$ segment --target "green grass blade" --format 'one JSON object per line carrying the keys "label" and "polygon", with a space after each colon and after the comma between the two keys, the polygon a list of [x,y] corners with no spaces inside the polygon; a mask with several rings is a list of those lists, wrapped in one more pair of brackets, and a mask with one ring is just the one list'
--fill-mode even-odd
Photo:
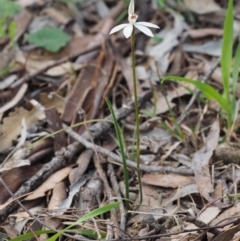
{"label": "green grass blade", "polygon": [[230,75],[232,58],[232,54],[233,38],[234,38],[233,33],[233,0],[229,0],[228,2],[228,6],[224,23],[223,39],[222,48],[221,61],[220,59],[221,64],[221,68],[223,80],[224,94],[223,92],[224,98],[225,96],[228,101],[230,101],[229,96],[229,79]]}
{"label": "green grass blade", "polygon": [[201,91],[207,99],[213,99],[217,101],[221,108],[225,110],[227,114],[227,115],[231,114],[231,108],[228,101],[211,86],[205,83],[200,82],[200,81],[189,79],[184,77],[172,76],[167,76],[163,78],[163,81],[167,80],[171,80],[183,82],[191,83]]}
{"label": "green grass blade", "polygon": [[233,78],[232,87],[232,96],[231,100],[232,112],[232,119],[235,120],[236,99],[235,95],[236,96],[237,87],[239,74],[240,58],[240,42],[239,40],[235,55],[234,60],[234,62],[232,72],[232,80]]}
{"label": "green grass blade", "polygon": [[[97,232],[93,230],[83,229],[71,229],[67,231],[67,233],[72,235],[73,234],[80,234],[88,237],[91,238],[97,239],[98,238],[98,234]],[[99,231],[99,232],[102,238],[105,238],[106,236],[106,232],[104,232],[100,230]]]}
{"label": "green grass blade", "polygon": [[[30,233],[25,233],[27,234],[20,235],[10,240],[11,241],[20,241],[27,240],[35,236],[34,235],[31,231]],[[36,236],[37,235],[45,234],[56,233],[52,230],[42,230],[40,231],[35,231]]]}
{"label": "green grass blade", "polygon": [[[170,106],[168,99],[165,95],[164,93],[163,96],[167,104],[170,115],[170,116],[173,120],[173,124],[177,132],[178,133],[174,136],[180,141],[183,141],[183,136],[184,136],[179,125],[178,124],[174,113],[171,107]],[[163,122],[161,122],[165,124],[165,128],[167,125]],[[166,129],[169,131],[170,129],[171,128]],[[172,133],[171,134],[174,132],[172,131],[171,131]]]}
{"label": "green grass blade", "polygon": [[240,42],[239,40],[235,55],[233,67],[232,78],[233,76],[233,93],[235,99],[235,96],[237,88],[238,78],[239,74],[240,58]]}
{"label": "green grass blade", "polygon": [[129,208],[129,178],[127,166],[125,153],[124,148],[124,144],[123,137],[121,133],[120,128],[119,126],[113,109],[111,103],[108,98],[106,98],[106,102],[113,118],[114,125],[117,136],[119,146],[122,159],[123,164],[124,180],[125,188],[126,202],[126,206],[128,210]]}
{"label": "green grass blade", "polygon": [[83,216],[75,222],[69,226],[64,229],[60,231],[56,234],[47,240],[50,241],[54,241],[61,235],[65,232],[78,224],[83,222],[100,215],[109,211],[113,209],[114,208],[118,207],[120,203],[120,201],[118,202],[116,202],[108,204],[102,207],[98,208]]}

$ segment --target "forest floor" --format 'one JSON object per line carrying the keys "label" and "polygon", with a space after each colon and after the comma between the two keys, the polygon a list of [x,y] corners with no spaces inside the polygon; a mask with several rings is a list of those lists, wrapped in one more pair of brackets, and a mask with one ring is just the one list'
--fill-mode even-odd
{"label": "forest floor", "polygon": [[[0,240],[150,240],[173,241],[214,240],[219,241],[240,240],[240,186],[240,140],[238,106],[232,111],[233,121],[228,120],[222,103],[203,94],[191,82],[161,81],[165,76],[178,76],[208,84],[221,94],[231,97],[237,103],[240,96],[240,84],[236,82],[235,89],[230,87],[225,94],[222,57],[223,51],[224,22],[228,5],[228,0],[150,0],[136,0],[135,12],[139,16],[137,21],[154,23],[161,29],[151,28],[155,37],[148,37],[135,28],[135,50],[138,100],[140,111],[140,162],[141,186],[137,174],[136,153],[134,91],[132,73],[130,37],[126,39],[122,31],[108,35],[114,26],[128,22],[128,0],[0,0],[0,174]],[[124,139],[124,150],[127,163],[130,206],[127,208],[123,166],[119,144],[106,98],[110,100]],[[240,28],[240,1],[234,1],[234,32],[233,56],[237,53],[238,39]],[[238,58],[230,56],[234,65]],[[238,76],[238,65],[234,73]],[[140,190],[142,186],[142,202]]]}

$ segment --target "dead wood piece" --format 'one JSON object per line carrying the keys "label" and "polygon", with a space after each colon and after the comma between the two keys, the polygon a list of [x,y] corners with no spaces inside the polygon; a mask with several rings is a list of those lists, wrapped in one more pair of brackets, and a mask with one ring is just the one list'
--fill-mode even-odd
{"label": "dead wood piece", "polygon": [[214,152],[213,157],[213,162],[222,161],[223,161],[224,164],[230,164],[232,163],[240,165],[240,144],[238,143],[228,142],[230,143],[224,143],[218,146]]}
{"label": "dead wood piece", "polygon": [[[80,153],[80,151],[84,149],[84,146],[78,142],[75,142],[69,145],[64,149],[60,150],[62,151],[56,152],[56,156],[50,162],[43,166],[41,170],[35,175],[22,185],[20,189],[15,193],[14,197],[18,197],[27,193],[33,190],[37,187],[53,173],[66,165],[68,161],[69,161],[75,156]],[[90,129],[81,136],[86,139],[89,139],[90,134],[94,140],[95,139],[108,130],[112,125],[109,121],[112,121],[112,116],[110,115],[104,119],[108,122],[97,123],[88,128]],[[127,116],[134,111],[134,100],[129,100],[125,105],[125,106],[116,111],[115,115],[116,115],[117,120],[123,119]],[[0,222],[4,221],[7,217],[7,215],[15,205],[15,203],[11,203],[0,211]],[[139,106],[140,106],[152,97],[152,91],[148,91],[139,95],[138,102]]]}

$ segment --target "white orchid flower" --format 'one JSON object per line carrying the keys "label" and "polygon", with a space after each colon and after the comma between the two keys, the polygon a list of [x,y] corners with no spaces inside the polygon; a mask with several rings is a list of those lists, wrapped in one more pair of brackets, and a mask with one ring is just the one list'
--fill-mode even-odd
{"label": "white orchid flower", "polygon": [[153,37],[153,33],[152,32],[148,27],[159,28],[157,25],[147,22],[136,22],[136,21],[138,17],[134,12],[134,0],[131,0],[129,5],[128,12],[128,17],[129,23],[127,24],[121,24],[115,27],[111,30],[109,34],[112,34],[123,29],[123,32],[126,38],[129,38],[131,35],[133,31],[133,26],[135,27],[145,34],[151,37]]}

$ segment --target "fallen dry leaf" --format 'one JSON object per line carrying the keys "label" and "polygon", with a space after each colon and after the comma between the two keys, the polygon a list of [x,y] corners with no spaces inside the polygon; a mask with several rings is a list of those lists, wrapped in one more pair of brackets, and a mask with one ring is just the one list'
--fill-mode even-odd
{"label": "fallen dry leaf", "polygon": [[67,177],[72,168],[73,167],[69,166],[58,171],[53,174],[43,183],[31,194],[24,199],[27,200],[33,200],[38,198],[41,197],[45,196],[47,191],[53,189],[56,185]]}
{"label": "fallen dry leaf", "polygon": [[[25,118],[27,129],[29,129],[30,128],[32,124],[36,124],[39,120],[45,118],[44,112],[42,112],[34,108],[33,109],[29,111],[25,109],[22,107],[18,108],[15,108],[14,112],[10,113],[9,116],[3,119],[3,124],[0,124],[0,134],[1,132],[0,141],[0,152],[1,152],[6,149],[12,145],[12,141],[16,139],[17,137],[21,132],[21,121],[24,117]],[[54,96],[50,99],[46,93],[42,93],[41,98],[41,104],[47,108],[54,106],[57,108],[60,113],[61,113],[63,108],[64,102],[63,100],[55,96]]]}
{"label": "fallen dry leaf", "polygon": [[[42,166],[21,166],[23,167],[14,168],[6,172],[2,175],[2,178],[5,183],[12,192],[15,193],[20,186],[26,181],[32,177],[41,167]],[[0,182],[0,194],[1,192],[0,199],[0,204],[3,204],[7,199],[11,197],[10,193],[6,190],[4,186]]]}
{"label": "fallen dry leaf", "polygon": [[194,182],[194,177],[192,176],[184,176],[176,174],[162,174],[148,173],[150,174],[145,174],[141,179],[143,183],[156,186],[167,187],[175,188]]}
{"label": "fallen dry leaf", "polygon": [[196,183],[194,182],[192,183],[190,183],[185,185],[178,188],[178,190],[176,190],[176,192],[163,202],[162,205],[164,206],[168,205],[174,201],[177,200],[182,197],[196,193],[199,193],[199,191]]}
{"label": "fallen dry leaf", "polygon": [[[29,213],[25,212],[27,211],[21,211],[23,212],[19,212],[14,214],[12,214],[8,216],[13,217],[15,218],[15,222],[17,223],[22,221],[25,220],[32,219],[32,217],[30,217]],[[36,215],[40,213],[41,211],[42,213],[42,206],[37,206],[28,210],[32,215]]]}
{"label": "fallen dry leaf", "polygon": [[162,42],[154,46],[148,47],[146,51],[148,55],[150,55],[156,62],[158,67],[163,73],[167,71],[169,64],[169,56],[174,47],[176,47],[179,43],[179,38],[182,34],[184,30],[188,28],[187,24],[178,15],[174,15],[174,27],[170,29],[168,28],[162,30],[158,36],[163,38]]}
{"label": "fallen dry leaf", "polygon": [[219,207],[210,206],[212,207],[208,207],[203,211],[202,211],[198,217],[198,221],[199,220],[207,224],[208,224],[217,217],[221,210]]}
{"label": "fallen dry leaf", "polygon": [[227,224],[230,221],[238,218],[240,214],[240,205],[239,203],[234,206],[226,210],[222,213],[215,219],[210,223],[210,226],[221,225]]}
{"label": "fallen dry leaf", "polygon": [[196,0],[184,0],[184,2],[188,9],[198,14],[205,14],[218,11],[222,9],[221,8],[218,4],[213,1],[215,0],[200,0],[202,1]]}
{"label": "fallen dry leaf", "polygon": [[186,52],[194,53],[205,54],[210,56],[219,57],[221,56],[221,52],[222,40],[220,39],[221,40],[216,40],[212,41],[212,40],[206,42],[202,44],[191,44],[187,43],[183,44],[183,50]]}
{"label": "fallen dry leaf", "polygon": [[69,193],[67,198],[61,201],[63,202],[59,203],[58,208],[59,210],[56,211],[51,214],[53,215],[62,215],[71,205],[73,201],[74,196],[79,192],[81,187],[85,185],[85,184],[90,178],[86,176],[82,176],[74,183],[69,187]]}
{"label": "fallen dry leaf", "polygon": [[214,239],[212,240],[215,241],[223,241],[232,240],[232,239],[236,232],[238,232],[240,229],[240,225],[239,225],[232,227],[227,230],[223,232]]}
{"label": "fallen dry leaf", "polygon": [[51,198],[48,205],[48,209],[51,210],[52,210],[60,205],[63,201],[64,200],[66,199],[67,195],[66,190],[66,186],[64,182],[60,182],[58,183],[57,183],[55,187],[53,189]]}
{"label": "fallen dry leaf", "polygon": [[0,226],[1,229],[5,229],[4,230],[11,239],[12,239],[18,236],[19,233],[18,232],[14,227],[9,226],[5,225],[7,226]]}

